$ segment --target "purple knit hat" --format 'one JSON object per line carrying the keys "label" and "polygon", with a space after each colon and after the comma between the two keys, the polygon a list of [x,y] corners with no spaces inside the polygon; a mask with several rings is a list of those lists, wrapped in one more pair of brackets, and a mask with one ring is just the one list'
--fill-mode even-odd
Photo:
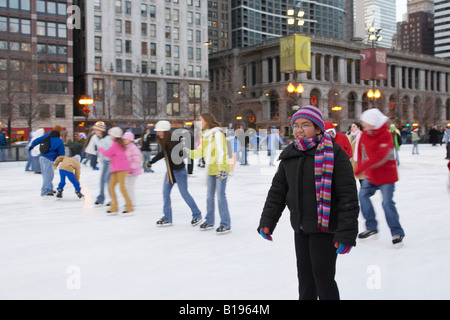
{"label": "purple knit hat", "polygon": [[291,126],[292,126],[296,119],[299,118],[306,118],[310,120],[319,126],[323,132],[325,131],[325,127],[323,119],[323,115],[322,111],[315,106],[311,105],[303,107],[294,114],[291,119]]}

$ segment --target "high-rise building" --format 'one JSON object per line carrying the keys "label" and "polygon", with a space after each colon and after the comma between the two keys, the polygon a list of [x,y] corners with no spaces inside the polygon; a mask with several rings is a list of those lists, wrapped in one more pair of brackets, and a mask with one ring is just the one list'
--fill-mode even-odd
{"label": "high-rise building", "polygon": [[401,48],[403,50],[425,54],[434,55],[434,16],[433,12],[417,11],[408,14],[408,20],[404,22],[400,23],[399,36]]}
{"label": "high-rise building", "polygon": [[82,115],[79,106],[76,121],[79,131],[83,130],[83,123],[87,119],[90,125],[99,119],[116,126],[128,127],[133,126],[142,127],[161,119],[168,119],[176,126],[181,126],[184,121],[198,119],[199,114],[207,109],[208,91],[208,47],[204,44],[208,40],[207,11],[206,1],[196,0],[181,1],[139,0],[94,0],[90,1],[76,0],[75,2],[81,9],[84,25],[79,29],[74,31],[74,44],[77,49],[75,57],[75,97],[90,96],[95,101],[87,118]]}
{"label": "high-rise building", "polygon": [[[395,1],[389,0],[365,0],[363,1],[354,1],[354,7],[355,15],[354,13],[355,29],[355,37],[363,38],[366,43],[368,41],[367,30],[373,26],[377,29],[382,29],[382,40],[376,44],[378,47],[391,48],[394,34],[396,34],[396,6]],[[365,22],[363,27],[362,20]]]}
{"label": "high-rise building", "polygon": [[435,0],[435,7],[434,14],[435,24],[434,22],[435,30],[435,36],[434,40],[435,48],[435,56],[447,58],[450,57],[450,18],[449,20],[450,12],[450,2],[445,0]]}
{"label": "high-rise building", "polygon": [[73,80],[72,31],[67,24],[67,9],[72,0],[0,0],[0,117],[2,124],[11,128],[11,140],[26,140],[30,134],[29,130],[35,130],[42,127],[49,131],[57,124],[63,127],[66,137],[72,140]]}
{"label": "high-rise building", "polygon": [[230,12],[229,0],[212,0],[208,2],[208,38],[209,52],[211,53],[223,50],[229,49],[231,46],[231,16]]}
{"label": "high-rise building", "polygon": [[[288,0],[275,1],[257,0],[231,0],[232,28],[232,47],[244,47],[258,44],[265,40],[287,35],[296,32],[306,33],[341,39],[346,38],[345,25],[346,14],[345,5],[348,1],[328,1],[324,0],[310,1]],[[296,24],[292,25],[288,25],[287,20],[287,13],[288,9],[303,10],[305,13],[303,17],[304,25],[300,26]]]}

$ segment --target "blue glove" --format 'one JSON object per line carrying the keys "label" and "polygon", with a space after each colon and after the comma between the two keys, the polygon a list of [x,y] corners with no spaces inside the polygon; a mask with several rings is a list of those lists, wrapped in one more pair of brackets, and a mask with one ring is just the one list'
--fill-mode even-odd
{"label": "blue glove", "polygon": [[259,230],[260,235],[265,239],[269,241],[273,241],[272,237],[271,237],[269,228],[268,227],[264,227]]}
{"label": "blue glove", "polygon": [[336,241],[335,246],[337,249],[336,253],[340,254],[344,254],[349,253],[352,247],[348,245],[344,245],[343,243],[337,243]]}

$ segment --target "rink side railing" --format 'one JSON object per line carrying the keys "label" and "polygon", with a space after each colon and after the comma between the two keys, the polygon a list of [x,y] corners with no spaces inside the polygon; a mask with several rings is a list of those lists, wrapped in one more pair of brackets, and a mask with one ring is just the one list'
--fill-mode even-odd
{"label": "rink side railing", "polygon": [[[3,147],[0,147],[0,162],[11,161],[11,162],[16,161],[27,161],[28,157],[26,149],[24,144],[20,145],[15,145]],[[67,156],[73,156],[77,154],[81,154],[82,149],[83,145],[79,144],[65,144],[65,151]]]}

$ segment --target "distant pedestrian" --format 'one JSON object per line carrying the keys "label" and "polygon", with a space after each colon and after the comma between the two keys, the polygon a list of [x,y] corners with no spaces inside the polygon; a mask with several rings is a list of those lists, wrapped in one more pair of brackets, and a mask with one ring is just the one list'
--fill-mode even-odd
{"label": "distant pedestrian", "polygon": [[[100,206],[104,204],[105,200],[105,190],[109,190],[109,186],[111,174],[110,167],[110,159],[99,152],[97,154],[98,162],[100,166],[100,190],[95,202],[95,206]],[[106,125],[103,123],[98,125],[104,125],[105,131],[103,133],[105,136],[104,137],[99,139],[97,143],[98,149],[101,147],[105,150],[109,149],[113,142],[110,135],[106,133],[105,135],[106,130]]]}
{"label": "distant pedestrian", "polygon": [[380,190],[383,198],[382,204],[388,225],[390,229],[392,237],[392,242],[395,247],[401,247],[405,234],[400,224],[399,217],[393,197],[394,196],[395,184],[398,180],[397,166],[394,154],[394,144],[386,123],[388,119],[379,109],[373,108],[362,113],[361,118],[361,123],[364,129],[363,133],[360,140],[358,159],[359,159],[355,174],[365,173],[366,179],[363,181],[359,195],[361,211],[366,221],[366,230],[362,232],[357,236],[361,239],[365,239],[376,235],[378,232],[377,222],[374,209],[370,199],[378,189]]}
{"label": "distant pedestrian", "polygon": [[142,154],[141,150],[137,146],[134,141],[136,136],[130,131],[128,131],[123,134],[122,138],[126,147],[125,152],[130,165],[130,169],[126,178],[126,188],[133,203],[134,207],[136,206],[135,189],[136,181],[139,175],[143,174]]}
{"label": "distant pedestrian", "polygon": [[[360,138],[362,134],[363,129],[361,124],[358,122],[353,122],[351,126],[349,138],[352,149],[353,156],[350,159],[354,171],[356,167],[358,160],[358,151]],[[355,179],[358,179],[361,185],[365,175],[361,174],[357,176],[355,176]]]}
{"label": "distant pedestrian", "polygon": [[62,130],[61,126],[56,125],[53,130],[49,133],[43,135],[32,142],[30,149],[34,149],[35,147],[40,148],[40,143],[44,141],[44,139],[48,138],[49,147],[47,152],[43,153],[41,149],[39,161],[43,180],[41,191],[41,197],[46,198],[53,197],[55,192],[56,192],[53,188],[53,179],[54,177],[53,164],[57,157],[65,155],[65,148],[63,140],[60,137]]}
{"label": "distant pedestrian", "polygon": [[389,130],[391,134],[393,139],[395,156],[396,156],[397,165],[400,165],[399,156],[398,152],[400,149],[401,144],[402,146],[401,134],[394,124],[391,124],[389,128]]}
{"label": "distant pedestrian", "polygon": [[146,162],[150,161],[151,157],[151,150],[152,152],[151,145],[152,137],[150,132],[150,128],[146,128],[144,133],[141,137],[139,141],[143,158],[143,169],[145,173],[152,172],[154,172],[151,167],[146,167],[145,164]]}
{"label": "distant pedestrian", "polygon": [[438,140],[439,130],[438,132],[437,126],[433,126],[429,131],[429,142],[433,145],[431,146],[436,146],[439,141]]}
{"label": "distant pedestrian", "polygon": [[450,127],[446,127],[444,133],[443,138],[442,140],[446,147],[446,158],[444,159],[450,160]]}
{"label": "distant pedestrian", "polygon": [[2,161],[8,161],[7,150],[8,142],[6,138],[6,131],[2,129],[0,131],[0,159],[2,159]]}
{"label": "distant pedestrian", "polygon": [[419,130],[416,126],[411,132],[411,141],[413,145],[412,152],[412,154],[419,154],[418,148],[418,144],[421,138],[420,138],[419,134]]}

